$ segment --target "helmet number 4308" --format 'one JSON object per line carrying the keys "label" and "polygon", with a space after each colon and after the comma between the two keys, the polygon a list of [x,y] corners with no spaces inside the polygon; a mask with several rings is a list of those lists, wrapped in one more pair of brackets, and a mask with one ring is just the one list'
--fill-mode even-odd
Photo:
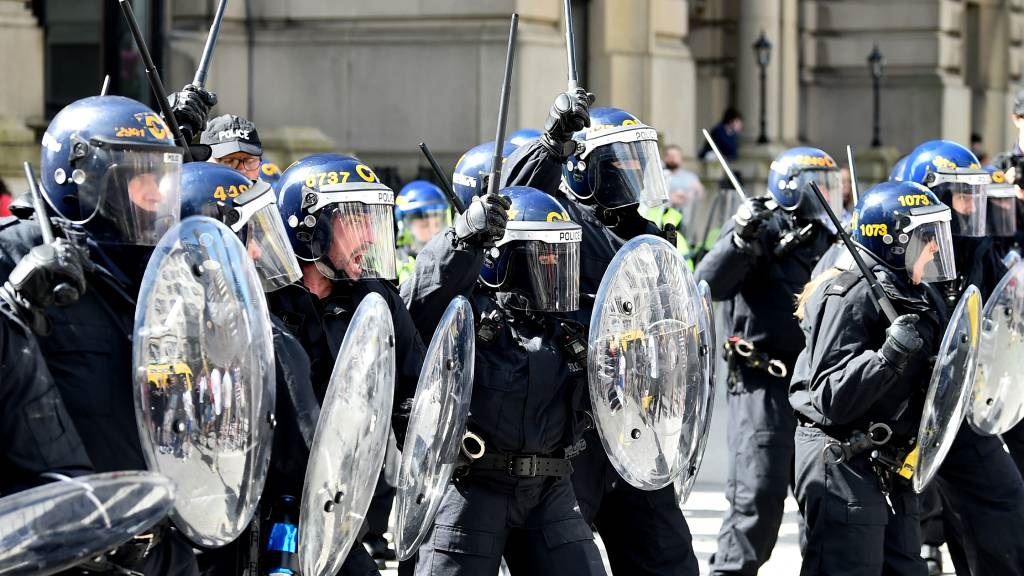
{"label": "helmet number 4308", "polygon": [[228,198],[235,198],[246,191],[249,188],[245,185],[231,185],[226,188],[223,186],[217,186],[213,194],[214,198],[221,201],[225,201]]}

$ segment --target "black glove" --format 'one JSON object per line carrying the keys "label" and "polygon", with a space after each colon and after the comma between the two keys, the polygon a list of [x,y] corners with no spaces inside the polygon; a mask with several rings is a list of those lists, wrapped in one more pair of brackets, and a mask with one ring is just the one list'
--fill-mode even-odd
{"label": "black glove", "polygon": [[741,248],[758,240],[765,230],[765,225],[771,214],[771,210],[766,206],[767,198],[755,198],[742,205],[733,217],[735,224],[734,237]]}
{"label": "black glove", "polygon": [[547,149],[560,158],[565,159],[575,151],[575,143],[571,140],[574,133],[591,125],[589,107],[594,102],[595,96],[578,87],[574,93],[566,92],[562,93],[557,96],[549,112],[549,116],[545,121],[545,132],[540,139]]}
{"label": "black glove", "polygon": [[887,361],[901,371],[923,346],[923,340],[919,335],[916,324],[919,319],[917,314],[906,314],[898,317],[886,331],[886,339],[879,353]]}
{"label": "black glove", "polygon": [[205,129],[210,109],[217,104],[218,100],[215,94],[197,86],[190,84],[184,87],[181,91],[171,95],[168,99],[171,105],[172,112],[181,129],[186,141],[191,142],[194,137],[202,133]]}
{"label": "black glove", "polygon": [[510,201],[507,197],[496,194],[488,193],[481,197],[474,197],[466,211],[456,217],[454,224],[455,236],[459,242],[467,243],[472,242],[485,247],[491,246],[503,237],[508,217],[507,211],[511,206]]}
{"label": "black glove", "polygon": [[38,334],[45,335],[50,329],[44,313],[45,309],[52,305],[66,306],[76,301],[86,292],[85,270],[91,266],[87,253],[67,240],[60,238],[53,243],[36,246],[19,261],[2,288],[2,296],[15,313]]}

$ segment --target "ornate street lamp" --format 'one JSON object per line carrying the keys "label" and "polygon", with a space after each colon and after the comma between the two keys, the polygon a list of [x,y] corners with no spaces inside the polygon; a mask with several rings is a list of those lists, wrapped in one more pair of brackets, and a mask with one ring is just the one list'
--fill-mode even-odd
{"label": "ornate street lamp", "polygon": [[873,83],[873,136],[871,144],[872,147],[881,147],[880,132],[880,81],[882,77],[885,64],[884,56],[879,50],[876,43],[867,58],[867,60]]}
{"label": "ornate street lamp", "polygon": [[766,130],[766,69],[769,64],[771,56],[772,45],[765,35],[763,29],[752,47],[754,51],[759,69],[760,91],[760,102],[759,135],[757,141],[758,144],[764,144],[768,142]]}

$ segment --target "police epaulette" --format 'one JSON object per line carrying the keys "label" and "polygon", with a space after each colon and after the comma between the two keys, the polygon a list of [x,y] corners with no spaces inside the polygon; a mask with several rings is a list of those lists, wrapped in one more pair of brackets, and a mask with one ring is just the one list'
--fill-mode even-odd
{"label": "police epaulette", "polygon": [[14,225],[21,220],[17,217],[12,215],[8,216],[0,217],[0,230],[5,229]]}
{"label": "police epaulette", "polygon": [[842,271],[832,282],[826,290],[826,295],[845,295],[862,277],[859,272],[849,271]]}

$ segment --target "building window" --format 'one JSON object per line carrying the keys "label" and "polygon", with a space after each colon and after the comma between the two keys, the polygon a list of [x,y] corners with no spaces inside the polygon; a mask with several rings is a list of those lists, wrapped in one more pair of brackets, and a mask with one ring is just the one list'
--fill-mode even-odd
{"label": "building window", "polygon": [[[73,101],[99,93],[105,75],[109,74],[111,79],[108,93],[126,96],[153,105],[155,101],[147,81],[143,64],[117,2],[102,0],[33,0],[33,10],[44,30],[45,102],[45,115],[50,118]],[[164,0],[132,0],[133,9],[156,65],[161,68],[163,52],[163,12]]]}

